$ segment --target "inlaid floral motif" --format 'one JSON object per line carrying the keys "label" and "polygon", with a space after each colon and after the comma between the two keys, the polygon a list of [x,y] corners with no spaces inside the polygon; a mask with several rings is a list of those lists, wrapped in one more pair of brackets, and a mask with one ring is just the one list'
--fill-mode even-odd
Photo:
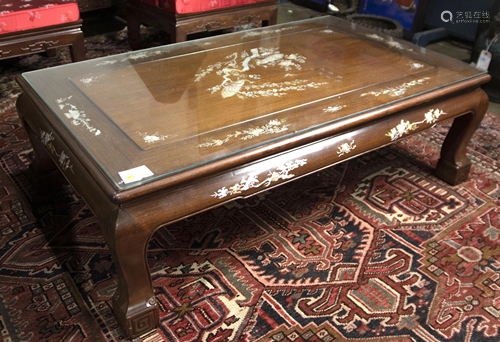
{"label": "inlaid floral motif", "polygon": [[220,146],[227,142],[233,138],[240,137],[240,140],[247,140],[263,135],[270,134],[274,134],[282,132],[287,131],[290,124],[285,124],[286,118],[281,120],[271,120],[268,124],[245,130],[239,131],[234,132],[236,133],[229,134],[223,139],[212,139],[211,141],[198,145],[200,147],[211,147]]}
{"label": "inlaid floral motif", "polygon": [[118,62],[118,60],[105,60],[107,61],[103,61],[95,65],[96,66],[101,66],[112,65]]}
{"label": "inlaid floral motif", "polygon": [[397,41],[396,41],[391,37],[387,40],[380,36],[376,34],[366,34],[367,37],[378,41],[384,42],[391,47],[398,49],[403,50],[413,51],[413,49],[406,49],[402,44]]}
{"label": "inlaid floral motif", "polygon": [[60,164],[61,169],[65,170],[69,169],[73,173],[74,173],[72,164],[71,163],[69,156],[63,151],[60,153],[57,152],[52,142],[53,142],[55,138],[54,137],[52,132],[50,133],[41,130],[41,141],[44,146],[46,146],[47,149],[50,153],[58,158],[59,166]]}
{"label": "inlaid floral motif", "polygon": [[286,27],[278,29],[266,29],[258,31],[249,31],[245,33],[242,37],[243,40],[243,38],[252,37],[257,37],[268,34],[275,33],[280,33],[284,31],[296,29],[296,26],[292,26],[290,27]]}
{"label": "inlaid floral motif", "polygon": [[82,125],[90,132],[97,136],[101,134],[101,131],[90,125],[89,122],[91,121],[86,115],[84,111],[80,111],[76,106],[68,102],[72,97],[71,96],[64,98],[60,98],[56,100],[60,109],[67,112],[63,114],[69,119],[70,119],[72,124],[76,126]]}
{"label": "inlaid floral motif", "polygon": [[405,48],[401,45],[402,44],[392,39],[392,36],[391,39],[387,41],[387,44],[391,47],[399,49],[403,49]]}
{"label": "inlaid floral motif", "polygon": [[291,161],[287,162],[281,165],[274,171],[269,171],[268,177],[264,181],[259,181],[258,176],[251,175],[246,178],[244,178],[239,182],[228,188],[224,187],[218,190],[212,194],[212,197],[220,199],[224,198],[231,195],[238,194],[242,193],[252,188],[258,188],[262,186],[268,187],[271,183],[292,178],[296,176],[289,172],[307,164],[307,159],[297,159],[299,160]]}
{"label": "inlaid floral motif", "polygon": [[405,134],[407,134],[411,131],[417,129],[419,124],[427,123],[428,124],[432,124],[436,123],[438,119],[441,115],[445,115],[446,113],[439,109],[432,109],[427,112],[423,115],[425,116],[424,120],[418,122],[410,123],[409,121],[401,120],[401,122],[389,132],[385,135],[390,137],[392,141],[396,140],[400,138]]}
{"label": "inlaid floral motif", "polygon": [[125,57],[127,58],[122,59],[121,62],[123,62],[129,60],[136,60],[150,57],[159,55],[163,53],[163,51],[156,50],[154,51],[143,51],[135,53],[130,54]]}
{"label": "inlaid floral motif", "polygon": [[349,153],[357,147],[354,143],[354,140],[352,140],[351,143],[345,143],[340,146],[339,147],[337,152],[339,157],[345,154]]}
{"label": "inlaid floral motif", "polygon": [[391,87],[377,91],[373,91],[366,93],[361,94],[362,97],[369,95],[372,95],[377,97],[381,95],[387,95],[393,97],[400,96],[405,94],[409,88],[419,85],[424,84],[428,79],[429,81],[430,77],[425,77],[420,79],[409,82],[403,83],[403,84],[396,87]]}
{"label": "inlaid floral motif", "polygon": [[[306,63],[306,57],[294,53],[287,55],[282,53],[276,48],[266,48],[260,47],[252,49],[250,55],[246,50],[239,54],[234,53],[226,57],[227,61],[216,63],[199,72],[196,76],[195,82],[200,82],[200,80],[213,72],[222,77],[222,83],[208,89],[212,94],[220,92],[222,97],[225,98],[236,96],[242,99],[248,98],[265,97],[275,96],[276,97],[287,95],[290,91],[303,91],[309,88],[317,88],[329,82],[311,82],[307,80],[297,79],[291,81],[273,82],[261,82],[261,75],[256,73],[248,73],[251,69],[256,71],[260,68],[278,67],[286,71],[299,70],[303,69],[301,64]],[[286,75],[293,75],[290,72]]]}
{"label": "inlaid floral motif", "polygon": [[372,39],[380,41],[384,41],[384,38],[374,33],[372,34],[366,34],[367,37]]}
{"label": "inlaid floral motif", "polygon": [[138,60],[151,57],[153,56],[157,56],[165,52],[160,50],[156,50],[154,51],[147,51],[149,52],[143,51],[139,52],[130,54],[120,60],[116,59],[108,60],[101,62],[95,65],[96,67],[99,66],[111,65],[116,63],[119,62],[126,62],[130,60]]}
{"label": "inlaid floral motif", "polygon": [[323,109],[324,112],[328,112],[332,113],[340,110],[345,107],[347,106],[345,105],[338,105],[336,106],[330,106],[327,108]]}
{"label": "inlaid floral motif", "polygon": [[144,140],[147,143],[154,143],[160,141],[165,140],[169,138],[177,136],[177,134],[173,135],[161,135],[157,132],[153,134],[148,134],[147,132],[143,133],[137,132]]}
{"label": "inlaid floral motif", "polygon": [[103,75],[99,75],[101,76],[91,76],[80,79],[80,82],[86,85],[89,85],[94,82],[98,82],[98,79],[101,77],[103,77]]}
{"label": "inlaid floral motif", "polygon": [[410,66],[411,70],[413,70],[423,68],[426,66],[422,64],[417,62],[409,62],[408,65]]}

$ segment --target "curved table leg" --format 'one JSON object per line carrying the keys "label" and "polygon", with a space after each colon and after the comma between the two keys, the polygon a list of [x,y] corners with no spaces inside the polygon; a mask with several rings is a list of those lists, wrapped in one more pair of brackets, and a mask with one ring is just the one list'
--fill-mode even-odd
{"label": "curved table leg", "polygon": [[476,130],[479,126],[486,113],[488,107],[489,101],[488,97],[485,92],[481,90],[477,90],[480,100],[477,107],[474,111],[454,119],[452,126],[443,144],[441,152],[441,157],[439,161],[435,172],[437,177],[452,185],[457,185],[467,180],[471,166],[471,162],[466,155],[467,146]]}
{"label": "curved table leg", "polygon": [[105,236],[116,266],[118,277],[118,288],[113,299],[113,310],[117,319],[129,338],[134,338],[159,326],[159,311],[154,294],[149,268],[146,257],[147,244],[152,232],[145,225],[138,223],[126,210],[120,209],[115,217],[110,220],[103,230]]}

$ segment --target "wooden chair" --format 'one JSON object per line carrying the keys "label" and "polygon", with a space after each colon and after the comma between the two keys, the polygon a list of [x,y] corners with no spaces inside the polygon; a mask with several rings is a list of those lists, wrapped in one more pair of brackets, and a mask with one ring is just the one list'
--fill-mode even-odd
{"label": "wooden chair", "polygon": [[132,49],[141,49],[140,28],[141,23],[157,27],[169,34],[172,43],[186,41],[188,35],[196,33],[221,30],[250,23],[256,21],[261,21],[263,26],[277,24],[277,6],[279,0],[222,0],[217,1],[199,0],[186,1],[182,0],[127,0],[127,22],[129,43]]}
{"label": "wooden chair", "polygon": [[56,47],[69,46],[73,62],[84,60],[85,55],[83,34],[81,30],[82,21],[76,0],[32,0],[30,1],[20,1],[0,2],[0,60],[8,58],[26,55],[45,51],[49,55],[54,55]]}

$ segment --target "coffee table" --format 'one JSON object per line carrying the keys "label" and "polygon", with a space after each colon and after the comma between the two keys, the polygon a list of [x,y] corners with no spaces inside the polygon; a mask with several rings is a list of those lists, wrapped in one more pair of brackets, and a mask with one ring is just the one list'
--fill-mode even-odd
{"label": "coffee table", "polygon": [[113,300],[114,314],[130,338],[158,327],[159,316],[146,257],[147,242],[157,228],[239,198],[248,197],[389,144],[449,119],[455,119],[443,145],[435,175],[452,185],[467,180],[470,167],[465,148],[488,108],[488,98],[479,87],[490,79],[489,75],[455,60],[332,17],[321,17],[303,21],[176,44],[25,73],[18,80],[24,92],[18,99],[18,110],[34,148],[36,160],[32,167],[37,174],[39,188],[54,186],[60,171],[86,202],[98,219],[116,265],[119,285]]}

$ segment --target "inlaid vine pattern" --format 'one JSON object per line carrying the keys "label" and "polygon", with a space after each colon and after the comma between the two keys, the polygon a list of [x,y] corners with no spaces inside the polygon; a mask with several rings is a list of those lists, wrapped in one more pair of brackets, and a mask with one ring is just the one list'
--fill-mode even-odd
{"label": "inlaid vine pattern", "polygon": [[200,148],[207,147],[213,147],[220,146],[230,141],[231,139],[239,137],[240,140],[248,140],[263,135],[274,134],[283,132],[288,130],[289,124],[285,124],[286,118],[281,120],[271,120],[268,124],[261,126],[240,131],[236,131],[233,133],[229,134],[223,139],[213,139],[205,143],[198,145]]}
{"label": "inlaid vine pattern", "polygon": [[254,175],[250,175],[239,182],[233,185],[228,188],[224,187],[216,191],[212,196],[216,198],[221,199],[231,195],[240,194],[253,188],[258,188],[262,186],[267,187],[271,184],[281,180],[286,180],[295,177],[295,175],[289,172],[307,164],[307,159],[298,159],[298,160],[286,162],[278,167],[273,171],[269,171],[268,177],[262,181],[259,181],[258,176]]}
{"label": "inlaid vine pattern", "polygon": [[390,137],[392,142],[400,138],[404,135],[408,133],[417,129],[419,124],[427,123],[428,124],[432,124],[436,123],[438,119],[441,115],[445,115],[446,113],[439,109],[432,109],[424,114],[425,118],[421,121],[411,123],[402,119],[400,123],[389,132],[385,135]]}
{"label": "inlaid vine pattern", "polygon": [[73,165],[71,163],[69,156],[62,150],[59,154],[52,142],[55,140],[53,133],[48,133],[41,129],[41,137],[40,139],[42,143],[47,149],[51,154],[57,157],[59,165],[60,165],[61,169],[66,170],[70,169],[72,173],[74,173],[73,169]]}
{"label": "inlaid vine pattern", "polygon": [[362,97],[370,95],[378,97],[378,96],[383,95],[387,95],[393,97],[395,97],[403,95],[407,92],[409,88],[419,85],[423,84],[431,78],[429,77],[426,77],[419,79],[408,82],[406,82],[398,86],[394,87],[390,87],[377,91],[373,91],[366,93],[361,94]]}
{"label": "inlaid vine pattern", "polygon": [[73,96],[68,96],[70,97],[56,99],[56,101],[59,107],[63,112],[65,111],[64,115],[71,120],[72,125],[78,126],[82,125],[90,132],[97,136],[101,134],[101,131],[90,125],[90,120],[87,116],[83,110],[79,110],[75,105],[69,102]]}
{"label": "inlaid vine pattern", "polygon": [[342,155],[347,154],[354,150],[357,146],[354,143],[356,142],[353,140],[352,139],[351,143],[345,143],[340,146],[339,147],[337,152],[339,157],[344,156]]}
{"label": "inlaid vine pattern", "polygon": [[145,142],[149,144],[154,143],[160,141],[166,140],[169,138],[178,136],[177,134],[171,135],[162,135],[158,133],[160,132],[156,132],[153,134],[148,134],[147,132],[141,133],[142,132],[137,132],[143,139]]}

